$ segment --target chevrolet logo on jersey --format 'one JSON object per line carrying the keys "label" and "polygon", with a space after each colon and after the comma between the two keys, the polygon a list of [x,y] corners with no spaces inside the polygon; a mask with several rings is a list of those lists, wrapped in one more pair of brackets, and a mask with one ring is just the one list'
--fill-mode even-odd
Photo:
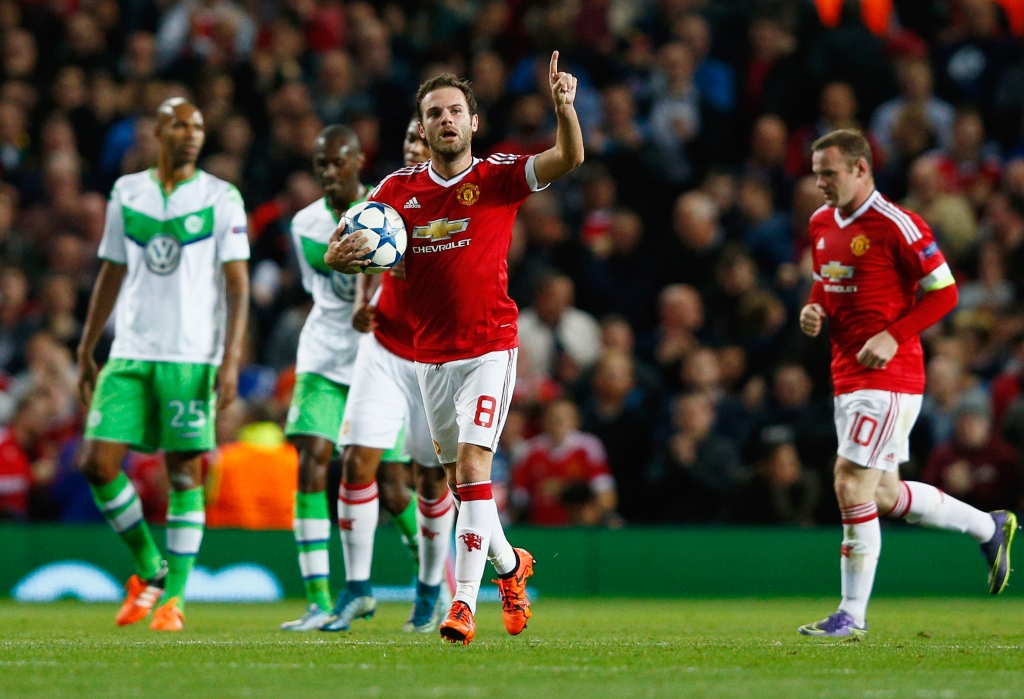
{"label": "chevrolet logo on jersey", "polygon": [[450,221],[446,218],[431,221],[427,226],[418,226],[413,229],[412,238],[429,239],[433,241],[446,240],[450,239],[454,234],[465,232],[467,230],[470,219],[468,218]]}
{"label": "chevrolet logo on jersey", "polygon": [[820,269],[820,276],[824,279],[834,283],[839,282],[843,280],[852,278],[854,273],[854,267],[840,264],[838,261],[831,261],[826,265],[822,265]]}

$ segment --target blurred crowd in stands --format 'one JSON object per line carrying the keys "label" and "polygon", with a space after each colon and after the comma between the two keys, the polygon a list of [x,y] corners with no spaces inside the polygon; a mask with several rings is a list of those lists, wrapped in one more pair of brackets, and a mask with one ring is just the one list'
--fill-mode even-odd
{"label": "blurred crowd in stands", "polygon": [[[279,429],[291,394],[298,334],[308,310],[287,230],[291,216],[321,195],[309,171],[313,139],[324,125],[342,122],[356,130],[367,158],[363,181],[372,184],[401,165],[401,142],[418,82],[446,70],[471,78],[481,110],[474,152],[535,153],[550,146],[555,128],[545,71],[552,48],[580,82],[576,106],[585,130],[587,163],[565,181],[527,199],[519,214],[509,258],[511,294],[521,308],[519,378],[494,470],[508,518],[543,525],[714,522],[810,525],[839,518],[830,482],[835,449],[827,339],[800,335],[796,318],[808,291],[807,219],[823,203],[810,172],[810,143],[836,127],[862,128],[872,141],[877,187],[931,224],[959,282],[957,311],[925,334],[928,387],[905,475],[924,480],[982,509],[1021,507],[1024,490],[1024,118],[1024,18],[990,0],[895,0],[892,16],[869,31],[858,4],[790,0],[47,0],[0,0],[0,480],[0,518],[75,521],[100,520],[75,465],[82,423],[73,357],[95,271],[107,195],[115,178],[155,164],[154,111],[162,99],[183,94],[201,106],[208,131],[200,167],[239,186],[250,212],[252,319],[241,401],[222,420],[219,452],[210,456],[211,523],[289,527],[294,466]],[[167,496],[159,455],[132,455],[126,465],[153,519],[160,520]],[[824,22],[816,9],[843,5]]]}

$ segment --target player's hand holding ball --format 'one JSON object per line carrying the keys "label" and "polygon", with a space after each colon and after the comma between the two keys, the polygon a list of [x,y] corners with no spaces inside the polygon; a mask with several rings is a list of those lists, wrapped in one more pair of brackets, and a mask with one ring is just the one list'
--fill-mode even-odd
{"label": "player's hand holding ball", "polygon": [[825,315],[825,311],[821,305],[816,303],[812,303],[803,307],[800,314],[800,329],[807,335],[811,337],[816,337],[820,332],[822,328]]}
{"label": "player's hand holding ball", "polygon": [[558,71],[558,63],[559,51],[554,51],[550,60],[549,81],[553,99],[556,109],[565,106],[573,106],[577,89],[577,78],[568,73]]}
{"label": "player's hand holding ball", "polygon": [[357,273],[370,264],[369,260],[365,258],[373,251],[364,245],[367,243],[366,237],[360,234],[346,235],[347,221],[343,218],[332,235],[324,259],[325,264],[333,270],[348,274]]}
{"label": "player's hand holding ball", "polygon": [[374,201],[364,201],[350,208],[333,234],[324,258],[326,264],[333,270],[348,274],[356,273],[379,274],[390,270],[402,261],[406,250],[407,236],[404,220],[394,208],[386,204]]}
{"label": "player's hand holding ball", "polygon": [[888,331],[882,331],[868,340],[856,356],[857,361],[864,366],[871,368],[883,369],[896,353],[898,349],[898,343]]}

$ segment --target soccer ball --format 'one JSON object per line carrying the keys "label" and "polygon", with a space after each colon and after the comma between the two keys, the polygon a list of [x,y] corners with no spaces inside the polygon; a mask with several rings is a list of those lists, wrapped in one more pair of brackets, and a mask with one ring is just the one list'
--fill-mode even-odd
{"label": "soccer ball", "polygon": [[362,234],[367,240],[364,246],[373,251],[368,257],[370,265],[360,268],[362,272],[369,274],[380,274],[395,266],[403,257],[407,243],[407,233],[404,221],[400,215],[393,207],[379,202],[367,201],[355,205],[348,210],[345,216],[347,225],[346,235],[353,234]]}

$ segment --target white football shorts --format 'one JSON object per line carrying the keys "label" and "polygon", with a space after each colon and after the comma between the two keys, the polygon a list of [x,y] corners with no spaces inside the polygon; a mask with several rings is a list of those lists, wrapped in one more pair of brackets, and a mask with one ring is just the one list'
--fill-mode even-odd
{"label": "white football shorts", "polygon": [[339,437],[338,445],[356,445],[387,450],[394,447],[402,426],[406,425],[404,448],[406,454],[423,466],[440,466],[432,444],[414,363],[397,356],[382,346],[371,332],[361,337]]}
{"label": "white football shorts", "polygon": [[838,455],[860,466],[894,473],[900,464],[909,460],[909,436],[921,409],[923,396],[870,389],[863,389],[834,397],[834,415],[839,445]]}
{"label": "white football shorts", "polygon": [[511,403],[516,377],[518,348],[491,352],[478,357],[439,364],[416,363],[417,374],[435,451],[442,465],[456,462],[458,443],[468,443],[495,451]]}

